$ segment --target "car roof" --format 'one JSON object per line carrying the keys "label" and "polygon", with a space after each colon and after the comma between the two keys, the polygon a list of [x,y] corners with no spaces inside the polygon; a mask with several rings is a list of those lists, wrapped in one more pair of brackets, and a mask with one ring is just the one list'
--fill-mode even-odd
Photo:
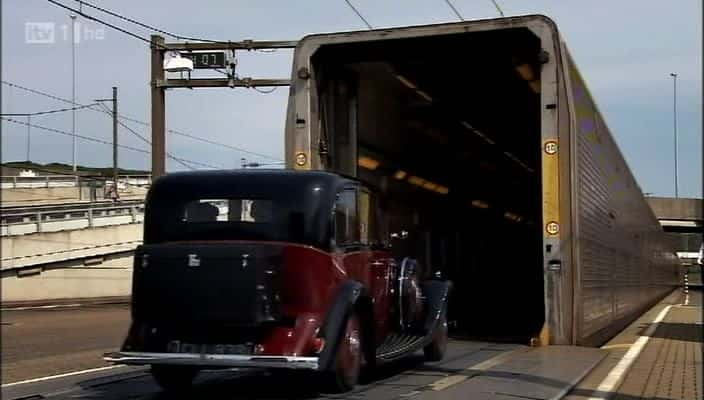
{"label": "car roof", "polygon": [[337,189],[347,185],[359,185],[357,181],[334,173],[323,171],[299,171],[287,169],[238,169],[234,170],[218,170],[198,171],[176,172],[167,174],[155,180],[150,191],[157,192],[164,190],[170,191],[176,188],[197,192],[209,192],[216,188],[226,192],[228,187],[237,186],[246,186],[252,189],[276,186],[289,187],[296,186],[300,187],[312,184],[318,184]]}

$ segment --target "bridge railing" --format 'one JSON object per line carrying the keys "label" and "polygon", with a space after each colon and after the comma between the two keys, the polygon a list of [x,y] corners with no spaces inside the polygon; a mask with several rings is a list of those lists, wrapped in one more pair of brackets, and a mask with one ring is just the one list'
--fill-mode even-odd
{"label": "bridge railing", "polygon": [[44,207],[28,207],[20,209],[3,210],[0,220],[0,236],[8,236],[47,232],[52,232],[99,227],[143,222],[144,204],[141,200],[108,205],[102,204],[95,204],[68,206]]}
{"label": "bridge railing", "polygon": [[[15,189],[63,187],[76,187],[87,181],[94,181],[95,179],[87,176],[85,177],[73,175],[47,175],[45,176],[0,176],[0,187],[3,189]],[[118,185],[121,189],[124,186],[147,186],[151,184],[151,175],[120,175],[118,178]],[[107,180],[111,184],[113,180]]]}

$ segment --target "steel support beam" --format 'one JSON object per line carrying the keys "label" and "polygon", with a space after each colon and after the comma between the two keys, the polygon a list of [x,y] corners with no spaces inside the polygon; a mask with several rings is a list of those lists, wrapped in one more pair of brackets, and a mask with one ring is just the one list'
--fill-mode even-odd
{"label": "steel support beam", "polygon": [[208,79],[200,78],[198,79],[178,79],[158,80],[156,83],[156,87],[162,90],[166,88],[202,88],[225,87],[248,87],[271,86],[290,86],[290,79],[252,79],[248,78],[242,79],[229,79],[225,78],[215,79]]}
{"label": "steel support beam", "polygon": [[164,61],[164,38],[157,35],[152,35],[151,39],[151,137],[152,179],[156,179],[165,173],[166,142],[165,133],[165,93],[163,88],[158,85],[159,82],[164,80],[163,59]]}
{"label": "steel support beam", "polygon": [[245,41],[231,42],[218,42],[196,43],[176,43],[164,44],[161,48],[166,51],[202,51],[225,50],[245,50],[268,49],[274,49],[295,48],[298,43],[297,41],[261,41],[243,40]]}

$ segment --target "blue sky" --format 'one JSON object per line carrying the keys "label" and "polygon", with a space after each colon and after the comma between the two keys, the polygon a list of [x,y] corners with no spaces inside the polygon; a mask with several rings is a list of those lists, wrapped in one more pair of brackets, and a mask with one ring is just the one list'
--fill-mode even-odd
{"label": "blue sky", "polygon": [[[670,72],[678,73],[678,109],[680,196],[702,197],[702,85],[701,2],[697,0],[658,1],[638,0],[498,0],[507,15],[541,13],[555,19],[612,132],[643,191],[668,197],[674,193],[673,175],[672,84]],[[363,23],[342,0],[275,1],[271,0],[246,1],[220,0],[197,2],[155,0],[94,0],[94,3],[158,27],[182,35],[228,40],[256,39],[295,40],[309,33],[365,29]],[[203,90],[172,90],[167,93],[167,127],[283,159],[283,132],[287,93],[284,88],[267,95],[244,89],[211,89]],[[71,97],[71,45],[63,36],[70,19],[67,12],[43,0],[2,0],[2,80],[65,97]],[[82,40],[77,46],[77,101],[85,104],[111,95],[111,86],[119,86],[120,113],[144,121],[149,121],[149,54],[147,44],[89,21],[80,20]],[[443,0],[355,0],[351,1],[374,27],[384,27],[456,21],[455,15]],[[172,135],[168,137],[168,151],[179,157],[198,160],[222,167],[236,167],[243,156],[253,161],[268,161],[262,158]],[[238,73],[242,76],[289,78],[291,51],[256,53],[242,55]],[[40,162],[71,162],[71,138],[33,130],[31,159]],[[65,104],[2,85],[2,113],[21,113],[62,108]],[[2,126],[2,161],[26,159],[26,127],[3,121]],[[111,140],[111,120],[105,115],[84,109],[77,113],[77,133]],[[79,141],[78,160],[82,165],[111,165],[111,147]],[[466,20],[498,16],[491,0],[452,0]],[[50,44],[26,43],[25,27],[28,22],[49,22],[55,25],[55,41]],[[33,123],[66,131],[71,129],[70,112],[33,118]],[[150,161],[147,154],[123,150],[119,162],[128,167],[149,169]],[[136,147],[147,148],[140,140],[124,130],[120,132],[120,142]],[[151,32],[119,23],[146,38]],[[135,123],[129,126],[148,137],[148,129]],[[168,162],[169,171],[183,168],[179,164]],[[77,6],[74,0],[59,0],[66,5]],[[86,9],[89,14],[98,15],[95,10]]]}

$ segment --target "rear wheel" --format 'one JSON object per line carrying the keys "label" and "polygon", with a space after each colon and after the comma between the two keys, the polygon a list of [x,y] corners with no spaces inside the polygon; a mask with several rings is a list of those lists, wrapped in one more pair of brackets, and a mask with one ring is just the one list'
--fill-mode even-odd
{"label": "rear wheel", "polygon": [[433,334],[432,341],[424,349],[424,353],[426,361],[438,361],[442,360],[445,354],[448,340],[448,328],[446,318],[443,316],[439,322]]}
{"label": "rear wheel", "polygon": [[161,388],[167,391],[178,391],[187,389],[191,387],[193,381],[198,373],[198,369],[186,366],[162,365],[151,365],[151,372],[154,378]]}
{"label": "rear wheel", "polygon": [[362,351],[360,323],[357,314],[353,314],[348,320],[345,332],[336,354],[335,363],[333,371],[328,372],[324,378],[323,390],[334,393],[340,393],[348,391],[354,388],[359,379],[363,355]]}

